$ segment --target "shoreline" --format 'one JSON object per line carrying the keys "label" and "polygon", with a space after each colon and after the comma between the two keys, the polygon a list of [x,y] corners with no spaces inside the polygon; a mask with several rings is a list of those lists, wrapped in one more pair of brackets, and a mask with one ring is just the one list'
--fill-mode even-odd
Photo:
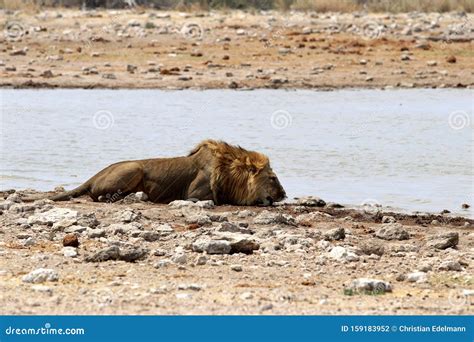
{"label": "shoreline", "polygon": [[297,205],[283,205],[268,207],[215,206],[208,201],[196,202],[176,201],[168,205],[144,202],[135,193],[116,203],[94,203],[84,197],[66,202],[37,201],[22,202],[25,191],[11,194],[2,193],[0,224],[0,289],[3,295],[0,302],[8,314],[199,314],[266,314],[270,315],[293,314],[311,315],[318,314],[443,314],[448,315],[467,314],[472,310],[474,289],[473,269],[474,220],[437,215],[385,213],[344,208],[309,197],[300,199]]}
{"label": "shoreline", "polygon": [[456,90],[465,89],[470,90],[474,89],[474,85],[458,87],[459,86],[447,86],[442,88],[434,86],[428,87],[423,85],[412,87],[396,87],[392,86],[372,87],[366,86],[362,87],[356,86],[328,87],[323,86],[319,87],[284,87],[278,88],[272,87],[250,88],[238,88],[234,89],[219,87],[212,88],[206,87],[146,87],[131,87],[109,86],[100,85],[96,86],[89,86],[85,87],[77,85],[66,86],[62,85],[46,84],[9,85],[4,84],[0,85],[0,89],[16,89],[59,90],[63,89],[74,90],[142,90],[177,91],[182,91],[189,90],[198,91],[217,90],[240,91],[274,90],[297,91],[303,90],[307,91],[324,92],[328,92],[344,90],[349,91],[378,90],[383,91],[406,90],[412,89],[415,90],[431,90],[435,89]]}

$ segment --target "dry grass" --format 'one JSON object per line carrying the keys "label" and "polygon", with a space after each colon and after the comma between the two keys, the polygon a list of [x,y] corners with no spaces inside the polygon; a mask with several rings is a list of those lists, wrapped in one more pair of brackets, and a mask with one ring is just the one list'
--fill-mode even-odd
{"label": "dry grass", "polygon": [[[474,0],[189,0],[185,1],[181,0],[149,0],[148,4],[164,8],[191,12],[207,10],[211,8],[227,9],[234,8],[274,8],[278,10],[285,11],[291,9],[305,11],[328,12],[349,12],[365,10],[369,12],[390,12],[394,13],[418,11],[423,12],[442,12],[457,11],[474,12]],[[17,10],[36,11],[44,7],[80,7],[83,0],[0,0],[0,8],[12,10]],[[166,4],[166,7],[158,6],[161,4]],[[107,0],[102,0],[106,3],[110,2]]]}
{"label": "dry grass", "polygon": [[329,0],[295,0],[291,8],[296,10],[326,12],[350,12],[364,10],[371,12],[383,12],[402,13],[415,11],[426,12],[442,12],[459,11],[474,12],[474,0],[341,0],[337,1]]}

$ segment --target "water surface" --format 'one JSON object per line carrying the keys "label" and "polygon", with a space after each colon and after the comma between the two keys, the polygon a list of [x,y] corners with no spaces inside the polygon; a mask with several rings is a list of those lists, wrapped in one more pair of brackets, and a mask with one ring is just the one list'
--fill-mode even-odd
{"label": "water surface", "polygon": [[[219,90],[197,91],[123,90],[26,90],[4,89],[1,93],[1,188],[32,188],[40,190],[50,190],[59,185],[70,188],[79,184],[108,164],[122,160],[186,154],[199,141],[207,138],[222,139],[268,155],[289,196],[316,195],[328,200],[347,204],[376,203],[406,210],[435,212],[446,209],[472,217],[472,211],[460,209],[462,203],[472,203],[474,190],[473,161],[473,91],[464,89],[439,90],[343,90],[330,92],[273,90],[241,91]],[[471,121],[459,128],[459,121],[449,123],[453,113],[459,113]]]}

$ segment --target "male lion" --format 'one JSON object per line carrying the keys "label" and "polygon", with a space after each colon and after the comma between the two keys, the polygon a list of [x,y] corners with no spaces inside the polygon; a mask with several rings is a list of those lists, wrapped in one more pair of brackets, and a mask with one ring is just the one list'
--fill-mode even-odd
{"label": "male lion", "polygon": [[199,144],[185,157],[150,159],[118,162],[107,167],[75,189],[50,197],[55,201],[68,200],[72,198],[87,194],[95,201],[115,201],[131,193],[142,191],[155,203],[168,203],[174,200],[194,199],[205,200],[212,200],[217,204],[252,205],[270,205],[275,201],[280,201],[287,196],[276,175],[270,167],[269,159],[261,153],[246,150],[237,146],[233,146],[221,141],[205,140]]}

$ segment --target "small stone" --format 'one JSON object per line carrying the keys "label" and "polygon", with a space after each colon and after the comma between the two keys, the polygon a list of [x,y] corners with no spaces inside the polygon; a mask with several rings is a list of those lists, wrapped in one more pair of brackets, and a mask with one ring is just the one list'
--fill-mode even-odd
{"label": "small stone", "polygon": [[470,205],[466,203],[464,203],[461,205],[462,209],[469,209],[470,207]]}
{"label": "small stone", "polygon": [[439,265],[438,269],[442,271],[462,271],[462,267],[460,263],[456,261],[444,261]]}
{"label": "small stone", "polygon": [[112,246],[100,250],[94,254],[87,257],[85,259],[86,262],[101,262],[111,260],[117,260],[119,257],[120,250],[118,246]]}
{"label": "small stone", "polygon": [[49,78],[55,77],[54,76],[51,70],[46,70],[44,71],[40,74],[40,77]]}
{"label": "small stone", "polygon": [[187,256],[186,254],[182,252],[177,252],[179,253],[174,254],[171,259],[174,263],[181,264],[186,264],[187,260]]}
{"label": "small stone", "polygon": [[396,221],[396,219],[392,216],[383,216],[382,219],[382,223],[395,223]]}
{"label": "small stone", "polygon": [[88,229],[87,232],[87,236],[90,238],[96,238],[105,237],[106,233],[105,230],[101,229]]}
{"label": "small stone", "polygon": [[231,250],[231,246],[229,241],[223,240],[204,240],[200,239],[200,240],[195,241],[192,246],[193,251],[198,252],[205,252],[209,254],[229,254]]}
{"label": "small stone", "polygon": [[208,225],[212,224],[212,222],[208,214],[193,214],[191,215],[186,217],[185,219],[185,223],[188,224],[196,224],[200,226]]}
{"label": "small stone", "polygon": [[447,233],[441,234],[431,237],[429,241],[428,242],[428,246],[437,249],[441,249],[443,250],[449,248],[455,248],[457,245],[459,241],[459,234],[456,232],[449,232]]}
{"label": "small stone", "polygon": [[144,248],[140,247],[130,247],[128,248],[120,249],[119,254],[119,260],[122,260],[128,262],[134,262],[138,260],[144,259],[147,255],[148,254],[148,250]]}
{"label": "small stone", "polygon": [[128,64],[126,69],[127,71],[128,72],[133,74],[137,70],[137,66],[130,64]]}
{"label": "small stone", "polygon": [[345,232],[344,228],[340,227],[338,228],[331,229],[324,233],[324,236],[325,240],[331,241],[336,240],[343,240],[345,237]]}
{"label": "small stone", "polygon": [[228,83],[228,88],[231,89],[237,89],[239,86],[237,82],[233,81],[232,81]]}
{"label": "small stone", "polygon": [[391,292],[392,288],[391,283],[376,279],[363,278],[359,278],[359,279],[354,280],[351,284],[350,288],[356,291],[373,292],[380,293]]}
{"label": "small stone", "polygon": [[346,261],[350,262],[357,261],[359,260],[359,256],[358,256],[354,253],[349,251],[345,248],[341,246],[337,246],[332,248],[328,255],[331,258],[340,261]]}
{"label": "small stone", "polygon": [[51,295],[52,295],[53,292],[51,288],[47,286],[38,284],[39,285],[33,285],[32,284],[31,289],[37,292],[45,293]]}
{"label": "small stone", "polygon": [[32,237],[29,237],[24,240],[23,245],[26,247],[32,246],[36,244],[36,240]]}
{"label": "small stone", "polygon": [[120,220],[125,223],[133,222],[136,221],[141,218],[141,214],[140,212],[136,212],[133,210],[128,209],[128,210],[123,211],[120,215]]}
{"label": "small stone", "polygon": [[166,251],[162,249],[156,249],[153,253],[153,255],[158,256],[164,256],[166,255]]}
{"label": "small stone", "polygon": [[297,205],[299,205],[311,207],[324,207],[326,204],[326,202],[322,199],[318,197],[311,196],[308,196],[300,198],[297,201]]}
{"label": "small stone", "polygon": [[262,313],[264,311],[268,311],[273,309],[273,304],[265,304],[267,305],[263,305],[261,308]]}
{"label": "small stone", "polygon": [[413,272],[406,275],[406,281],[411,282],[423,283],[427,281],[427,275],[425,272],[417,271],[418,272]]}
{"label": "small stone", "polygon": [[375,236],[381,239],[388,240],[408,240],[410,237],[408,233],[403,227],[401,224],[397,223],[390,223],[386,224],[383,224],[381,228],[380,229],[376,231]]}
{"label": "small stone", "polygon": [[148,195],[143,192],[136,192],[135,195],[136,198],[140,201],[144,202],[148,200]]}
{"label": "small stone", "polygon": [[78,217],[78,212],[70,209],[62,208],[54,208],[45,212],[34,214],[28,217],[28,224],[32,225],[35,224],[40,224],[51,225],[58,221],[67,219],[76,220]]}
{"label": "small stone", "polygon": [[296,225],[296,222],[294,218],[290,215],[279,213],[271,212],[267,210],[264,210],[258,214],[254,219],[254,223],[259,225],[278,224],[292,225]]}
{"label": "small stone", "polygon": [[410,56],[406,54],[402,54],[404,55],[401,55],[400,59],[403,61],[407,61],[411,60]]}
{"label": "small stone", "polygon": [[217,231],[222,232],[230,232],[246,234],[252,234],[252,232],[250,229],[238,226],[238,225],[228,222],[224,222],[220,224],[220,225],[217,229]]}
{"label": "small stone", "polygon": [[360,243],[359,247],[360,247],[361,252],[367,255],[376,255],[381,256],[383,255],[385,250],[384,245],[380,243],[380,240],[375,239],[371,239],[364,242]]}
{"label": "small stone", "polygon": [[451,55],[446,58],[447,63],[452,63],[450,64],[456,63],[457,60],[455,56],[453,55]]}
{"label": "small stone", "polygon": [[238,272],[241,272],[243,269],[241,265],[235,264],[237,265],[231,265],[231,270]]}
{"label": "small stone", "polygon": [[77,249],[73,247],[63,247],[62,251],[64,256],[67,257],[77,257],[78,253],[77,254]]}
{"label": "small stone", "polygon": [[437,62],[433,60],[429,60],[431,61],[427,61],[427,65],[431,67],[436,66],[437,66]]}
{"label": "small stone", "polygon": [[59,277],[58,273],[55,270],[51,269],[40,268],[30,272],[30,273],[24,276],[23,275],[22,281],[28,283],[42,283],[48,281],[58,281]]}
{"label": "small stone", "polygon": [[360,61],[359,59],[359,64],[362,65],[366,65],[367,64],[367,60],[363,59],[361,59]]}
{"label": "small stone", "polygon": [[80,233],[85,232],[88,228],[84,226],[76,225],[72,225],[64,229],[64,232],[67,233]]}
{"label": "small stone", "polygon": [[171,264],[171,260],[167,259],[165,259],[158,261],[155,265],[154,267],[157,268],[163,268],[169,266]]}
{"label": "small stone", "polygon": [[198,284],[179,284],[178,286],[178,290],[185,290],[200,291],[202,288],[202,286]]}
{"label": "small stone", "polygon": [[157,232],[153,231],[142,231],[144,232],[140,232],[138,236],[144,239],[145,241],[152,242],[159,240],[161,236],[161,234]]}
{"label": "small stone", "polygon": [[66,234],[63,239],[63,246],[68,247],[66,246],[75,247],[79,247],[80,243],[79,242],[78,235],[74,233],[69,233],[71,234]]}
{"label": "small stone", "polygon": [[133,262],[140,259],[143,259],[149,253],[146,249],[139,247],[130,247],[121,249],[117,246],[111,246],[100,250],[94,254],[91,255],[85,258],[85,262],[102,262],[110,260],[121,260],[129,262]]}
{"label": "small stone", "polygon": [[205,265],[207,263],[208,259],[205,255],[201,255],[196,258],[195,263],[197,265]]}

